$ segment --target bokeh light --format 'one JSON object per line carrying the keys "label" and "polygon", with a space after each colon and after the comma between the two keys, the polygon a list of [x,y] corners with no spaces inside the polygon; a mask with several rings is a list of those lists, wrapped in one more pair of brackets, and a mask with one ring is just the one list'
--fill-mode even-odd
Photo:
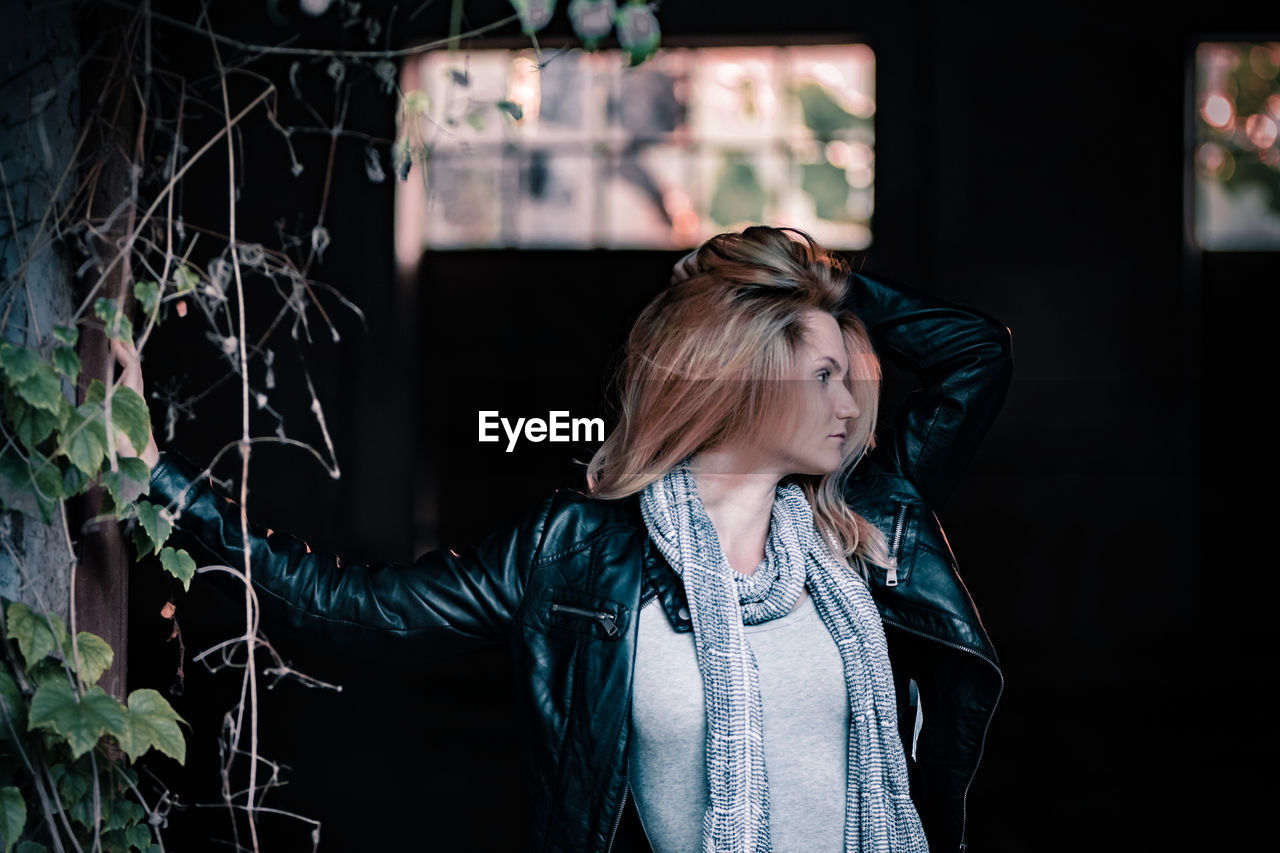
{"label": "bokeh light", "polygon": [[1193,219],[1196,243],[1202,248],[1219,251],[1280,249],[1280,88],[1280,42],[1248,43],[1212,42],[1199,45],[1196,52],[1196,145],[1194,151],[1195,206]]}
{"label": "bokeh light", "polygon": [[1246,118],[1246,133],[1253,145],[1260,149],[1267,148],[1275,143],[1277,135],[1277,127],[1276,122],[1266,115],[1254,114]]}
{"label": "bokeh light", "polygon": [[1202,110],[1202,114],[1206,122],[1215,127],[1224,128],[1228,127],[1232,124],[1234,117],[1234,108],[1232,102],[1222,94],[1216,94],[1208,97]]}

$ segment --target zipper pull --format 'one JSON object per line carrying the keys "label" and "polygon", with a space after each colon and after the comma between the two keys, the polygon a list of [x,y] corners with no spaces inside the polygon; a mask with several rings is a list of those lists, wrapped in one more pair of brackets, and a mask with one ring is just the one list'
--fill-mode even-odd
{"label": "zipper pull", "polygon": [[551,605],[551,611],[568,613],[593,619],[599,623],[609,639],[614,639],[621,633],[617,626],[616,615],[607,611],[594,611],[569,605],[565,605],[554,602]]}
{"label": "zipper pull", "polygon": [[898,571],[896,567],[887,568],[886,581],[886,586],[892,587],[898,585]]}
{"label": "zipper pull", "polygon": [[617,626],[614,615],[607,612],[597,612],[596,617],[602,626],[608,638],[612,639],[617,637],[620,632]]}

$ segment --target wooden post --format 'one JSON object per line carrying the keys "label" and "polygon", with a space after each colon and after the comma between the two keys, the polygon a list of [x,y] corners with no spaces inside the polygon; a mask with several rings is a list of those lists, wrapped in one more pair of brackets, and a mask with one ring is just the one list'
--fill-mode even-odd
{"label": "wooden post", "polygon": [[[130,84],[133,60],[131,44],[119,12],[106,6],[87,10],[80,24],[82,44],[91,44],[100,33],[103,37],[95,54],[82,67],[82,121],[89,130],[85,151],[96,151],[100,169],[94,183],[90,217],[99,224],[111,217],[111,224],[96,244],[104,268],[117,261],[93,298],[126,299],[124,310],[131,309],[132,245],[125,241],[136,221],[136,178],[131,166],[139,147],[136,95]],[[123,700],[127,689],[129,571],[133,559],[118,522],[110,517],[96,523],[92,521],[101,511],[104,491],[95,488],[82,497],[80,518],[85,518],[73,600],[75,629],[99,634],[114,649],[114,662],[99,683],[112,695]],[[107,338],[101,329],[91,323],[81,324],[78,351],[82,364],[77,391],[77,401],[82,403],[93,378],[109,382],[116,376]],[[83,276],[78,297],[83,300],[101,275],[92,270]]]}

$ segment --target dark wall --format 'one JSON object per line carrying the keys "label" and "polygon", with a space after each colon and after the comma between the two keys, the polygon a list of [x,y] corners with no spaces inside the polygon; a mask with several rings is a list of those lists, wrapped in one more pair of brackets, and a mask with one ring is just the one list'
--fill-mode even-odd
{"label": "dark wall", "polygon": [[[1277,753],[1255,699],[1276,685],[1262,604],[1275,589],[1267,563],[1235,553],[1260,513],[1256,433],[1266,443],[1266,421],[1252,417],[1269,390],[1258,381],[1274,298],[1276,255],[1202,255],[1185,244],[1183,143],[1190,48],[1197,34],[1275,38],[1276,17],[1225,4],[1171,15],[1169,7],[1108,4],[826,4],[666,3],[659,17],[671,38],[839,32],[865,36],[877,54],[875,246],[857,260],[870,270],[982,309],[1013,329],[1015,375],[1006,405],[958,493],[938,512],[1006,670],[1007,687],[969,803],[971,849],[992,851],[1215,847],[1238,842],[1275,787],[1257,770]],[[559,408],[592,417],[630,318],[666,278],[674,253],[433,252],[409,289],[396,285],[391,260],[391,187],[364,178],[361,145],[343,143],[328,210],[334,242],[316,272],[365,310],[367,327],[328,300],[343,340],[301,345],[334,437],[344,477],[336,483],[295,450],[255,450],[251,516],[349,554],[407,561],[418,544],[467,545],[556,486],[578,486],[590,446],[522,445],[513,453],[475,442],[475,409],[482,405],[528,416]],[[284,685],[265,698],[263,751],[293,765],[278,801],[325,820],[322,849],[422,846],[429,838],[450,849],[514,849],[522,836],[518,746],[502,653],[370,672],[339,661],[312,661],[296,649],[299,665],[348,684],[341,696]],[[271,176],[245,187],[242,228],[270,236],[281,207],[309,229],[320,195],[328,138],[298,140],[308,171],[297,181],[277,178],[288,158],[267,127],[253,143]],[[202,774],[211,771],[218,720],[231,689],[188,664],[187,708]],[[211,397],[195,423],[181,426],[172,446],[201,460],[238,434],[238,396]],[[280,408],[307,440],[315,440],[305,385],[287,340],[278,353]],[[190,600],[188,649],[217,636],[235,607],[211,591]],[[370,93],[352,101],[357,120],[391,135],[389,101]],[[193,810],[174,822],[181,832],[221,832],[221,818]],[[169,367],[207,379],[226,369],[215,361]],[[140,598],[137,632],[156,622],[151,602]],[[891,375],[887,397],[899,396],[911,378]],[[135,667],[139,679],[165,673],[163,663]],[[210,797],[206,782],[191,781],[192,798]],[[175,330],[171,358],[190,351]],[[303,849],[296,829],[278,849]]]}

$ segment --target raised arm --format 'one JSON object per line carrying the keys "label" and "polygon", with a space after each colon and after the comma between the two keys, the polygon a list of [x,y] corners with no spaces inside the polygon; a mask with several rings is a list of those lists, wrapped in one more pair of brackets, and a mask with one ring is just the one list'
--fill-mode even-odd
{"label": "raised arm", "polygon": [[[457,553],[447,550],[429,551],[410,565],[344,563],[334,554],[314,551],[296,537],[249,525],[250,566],[266,630],[283,626],[314,650],[366,657],[426,659],[502,642],[523,594],[527,572],[540,543],[552,498],[514,525],[489,535],[476,547]],[[169,504],[178,515],[172,536],[201,563],[243,566],[240,507],[217,493],[192,463],[170,452],[162,455],[152,474],[150,501]]]}
{"label": "raised arm", "polygon": [[1004,401],[1011,375],[1011,333],[1006,327],[980,311],[941,300],[923,292],[862,273],[852,273],[849,282],[848,307],[864,321],[877,354],[918,377],[922,385],[907,397],[896,415],[890,435],[883,436],[871,458],[911,479],[931,507],[940,507],[951,494]]}

